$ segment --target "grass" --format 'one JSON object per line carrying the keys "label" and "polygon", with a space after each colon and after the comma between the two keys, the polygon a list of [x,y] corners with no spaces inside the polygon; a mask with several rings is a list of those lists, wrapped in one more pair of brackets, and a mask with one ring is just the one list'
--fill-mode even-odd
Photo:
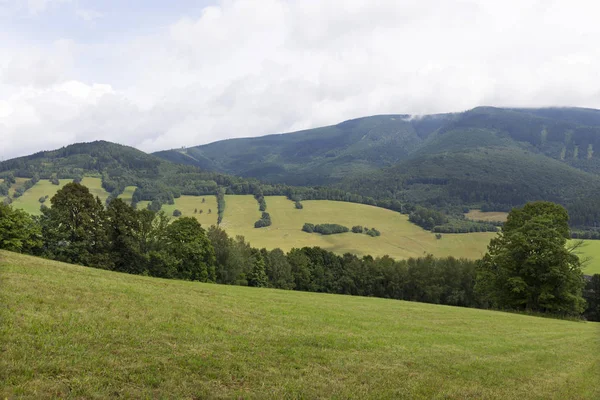
{"label": "grass", "polygon": [[578,250],[578,254],[580,257],[580,259],[589,260],[585,263],[583,272],[590,275],[595,274],[600,274],[600,240],[584,240],[584,245]]}
{"label": "grass", "polygon": [[[195,217],[200,223],[206,229],[212,225],[217,225],[217,217],[218,219],[216,196],[211,195],[201,196],[192,196],[182,195],[174,201],[173,205],[164,204],[160,210],[163,211],[171,218],[175,218],[172,213],[177,209],[181,211],[183,217]],[[137,209],[146,209],[150,201],[141,201],[137,203]],[[197,209],[198,213],[194,213],[195,209]],[[205,203],[202,203],[202,199],[204,199]],[[201,209],[203,213],[199,213]],[[208,213],[210,209],[212,213]]]}
{"label": "grass", "polygon": [[126,186],[122,194],[117,197],[121,199],[124,201],[128,204],[131,204],[133,196],[134,191],[135,193],[136,186]]}
{"label": "grass", "polygon": [[600,324],[557,320],[514,314],[378,299],[183,282],[128,275],[53,262],[0,251],[0,319],[0,397],[55,398],[311,398],[504,399],[598,399],[600,394],[597,378],[600,373]]}
{"label": "grass", "polygon": [[508,212],[483,212],[479,210],[471,210],[465,214],[466,218],[477,221],[483,221],[498,222],[496,221],[504,222],[507,220]]}
{"label": "grass", "polygon": [[73,180],[67,179],[61,179],[59,185],[55,185],[49,182],[49,180],[40,180],[20,197],[13,200],[12,206],[23,210],[33,215],[41,215],[39,198],[45,196],[49,196],[44,204],[49,207],[51,207],[50,200],[56,193],[60,189],[66,184]]}
{"label": "grass", "polygon": [[22,178],[16,177],[15,179],[15,183],[11,185],[10,189],[9,187],[9,192],[8,196],[12,198],[14,194],[17,189],[24,186],[25,182],[29,180],[29,178]]}
{"label": "grass", "polygon": [[82,185],[86,186],[94,197],[98,196],[104,205],[109,195],[109,193],[102,187],[102,183],[101,178],[91,177],[84,177],[81,182]]}
{"label": "grass", "polygon": [[[251,196],[226,196],[226,208],[222,225],[230,235],[243,235],[255,247],[272,249],[278,247],[285,251],[294,247],[317,246],[341,254],[348,252],[363,255],[383,256],[388,255],[398,259],[421,256],[430,253],[440,257],[452,255],[457,257],[478,258],[484,255],[487,245],[495,233],[444,234],[440,240],[436,239],[435,235],[409,222],[407,216],[396,212],[372,206],[343,202],[319,200],[302,202],[304,208],[300,210],[294,209],[294,203],[282,196],[266,196],[267,209],[273,222],[271,227],[254,229],[254,222],[260,218],[257,201]],[[300,231],[304,222],[317,223],[335,223],[347,226],[360,225],[378,228],[382,236],[373,238],[363,234],[348,233],[324,236],[317,234],[310,234]]]}

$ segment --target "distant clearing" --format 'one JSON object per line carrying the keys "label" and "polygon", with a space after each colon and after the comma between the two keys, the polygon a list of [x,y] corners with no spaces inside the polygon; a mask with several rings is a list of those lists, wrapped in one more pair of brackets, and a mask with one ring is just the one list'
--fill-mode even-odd
{"label": "distant clearing", "polygon": [[119,198],[126,202],[127,204],[131,204],[133,196],[134,191],[135,193],[136,186],[127,186],[124,190],[122,194],[117,197]]}
{"label": "distant clearing", "polygon": [[81,184],[87,187],[92,195],[99,197],[104,205],[109,195],[109,194],[102,186],[102,182],[101,178],[89,177],[84,177]]}
{"label": "distant clearing", "polygon": [[[206,229],[212,225],[216,225],[218,216],[217,211],[217,207],[216,196],[212,195],[200,196],[189,196],[183,195],[176,199],[174,205],[170,205],[166,204],[162,206],[161,210],[165,212],[169,217],[173,217],[173,211],[177,209],[182,212],[182,217],[195,217],[202,225]],[[139,203],[137,207],[141,209],[141,204]],[[201,203],[203,198],[205,199],[205,203]],[[145,207],[147,207],[147,202],[145,202]],[[194,213],[197,208],[198,213]],[[210,209],[212,213],[208,213]]]}
{"label": "distant clearing", "polygon": [[[278,247],[285,251],[294,247],[317,246],[341,254],[348,252],[360,255],[382,256],[388,255],[397,259],[420,256],[430,253],[436,256],[451,256],[475,259],[480,257],[485,253],[487,244],[496,233],[443,234],[441,239],[436,239],[435,235],[409,222],[407,215],[377,207],[353,203],[321,200],[302,201],[304,208],[300,210],[294,209],[294,203],[283,196],[266,196],[267,210],[271,216],[273,226],[257,229],[253,227],[255,221],[261,217],[256,200],[250,196],[226,196],[226,208],[222,225],[231,236],[242,235],[255,247],[271,249]],[[381,233],[381,237],[371,237],[364,234],[346,233],[326,236],[301,232],[304,222],[317,223],[334,223],[350,227],[357,225],[377,228]]]}
{"label": "distant clearing", "polygon": [[55,185],[47,180],[40,180],[20,197],[13,200],[12,207],[19,208],[33,215],[41,215],[40,207],[42,203],[39,202],[40,197],[49,196],[44,204],[49,207],[51,206],[50,200],[56,193],[60,189],[66,184],[73,180],[68,179],[61,179],[59,185]]}
{"label": "distant clearing", "polygon": [[590,275],[595,274],[600,274],[600,240],[584,240],[584,244],[578,251],[580,258],[583,259],[589,258],[589,262],[585,264],[583,272]]}
{"label": "distant clearing", "polygon": [[442,399],[600,399],[600,386],[596,383],[600,372],[600,324],[565,321],[498,312],[379,299],[194,283],[128,275],[49,261],[0,251],[0,316],[3,322],[0,326],[0,397],[5,398],[237,398]]}
{"label": "distant clearing", "polygon": [[471,210],[464,215],[469,219],[477,221],[505,222],[507,218],[508,214],[507,212],[483,212],[479,210]]}

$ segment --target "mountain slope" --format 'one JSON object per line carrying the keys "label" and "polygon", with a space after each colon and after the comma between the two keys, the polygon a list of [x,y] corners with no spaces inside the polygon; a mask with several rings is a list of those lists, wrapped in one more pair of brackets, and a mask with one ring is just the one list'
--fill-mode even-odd
{"label": "mountain slope", "polygon": [[171,161],[194,165],[239,176],[260,178],[261,180],[296,185],[310,185],[331,183],[354,173],[374,170],[381,167],[389,166],[406,157],[421,144],[423,140],[450,118],[450,114],[429,116],[419,119],[412,119],[407,115],[383,115],[346,121],[336,125],[287,134],[270,135],[258,138],[236,139],[221,141],[207,145],[155,153],[158,156]]}

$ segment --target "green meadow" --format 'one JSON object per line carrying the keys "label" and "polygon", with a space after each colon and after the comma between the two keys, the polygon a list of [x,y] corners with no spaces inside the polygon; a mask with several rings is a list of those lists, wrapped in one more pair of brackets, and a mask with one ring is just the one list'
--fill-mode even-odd
{"label": "green meadow", "polygon": [[600,397],[600,324],[567,321],[498,312],[379,299],[174,281],[124,274],[59,263],[0,251],[0,319],[0,397],[5,398],[21,397],[41,399],[62,398],[267,398],[480,399],[596,399]]}
{"label": "green meadow", "polygon": [[[254,228],[254,222],[260,218],[257,202],[252,195],[242,196],[226,196],[226,207],[222,225],[230,235],[243,235],[255,247],[271,249],[278,247],[285,251],[294,247],[317,246],[341,254],[348,252],[363,255],[381,256],[386,255],[396,258],[418,257],[430,253],[440,257],[447,256],[478,258],[484,254],[489,240],[496,234],[490,233],[444,234],[441,239],[436,239],[435,235],[409,222],[407,216],[390,210],[366,205],[344,202],[319,200],[303,201],[303,209],[295,209],[294,203],[283,196],[269,196],[265,198],[272,221],[272,226],[258,229]],[[306,233],[300,230],[305,222],[314,223],[335,223],[350,227],[357,225],[377,228],[382,234],[378,237],[371,237],[364,234],[346,233],[326,236]]]}
{"label": "green meadow", "polygon": [[102,182],[101,178],[93,177],[84,177],[81,182],[82,185],[86,186],[94,197],[98,196],[104,205],[109,195],[109,194],[102,186]]}
{"label": "green meadow", "polygon": [[132,204],[133,193],[135,192],[136,186],[128,186],[124,189],[123,193],[118,196],[118,198],[122,199],[124,201],[128,204]]}
{"label": "green meadow", "polygon": [[42,205],[39,201],[40,197],[48,196],[48,198],[44,204],[50,207],[50,200],[56,193],[60,189],[66,184],[73,180],[67,179],[61,179],[59,185],[54,185],[48,180],[40,180],[32,187],[26,191],[19,198],[13,199],[13,207],[22,209],[27,212],[33,215],[41,215],[40,206]]}
{"label": "green meadow", "polygon": [[583,240],[584,244],[577,252],[579,256],[584,262],[584,272],[589,275],[596,274],[600,274],[600,240]]}

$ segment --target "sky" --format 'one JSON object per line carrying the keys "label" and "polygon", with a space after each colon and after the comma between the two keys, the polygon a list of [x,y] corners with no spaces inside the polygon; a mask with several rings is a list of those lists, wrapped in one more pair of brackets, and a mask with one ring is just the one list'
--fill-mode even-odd
{"label": "sky", "polygon": [[0,161],[74,143],[102,139],[132,146],[148,152],[203,144],[227,138],[257,136],[334,124],[352,118],[377,114],[421,114],[462,111],[478,106],[575,106],[600,108],[600,22],[600,3],[586,0],[497,1],[469,0],[103,0],[0,0]]}

